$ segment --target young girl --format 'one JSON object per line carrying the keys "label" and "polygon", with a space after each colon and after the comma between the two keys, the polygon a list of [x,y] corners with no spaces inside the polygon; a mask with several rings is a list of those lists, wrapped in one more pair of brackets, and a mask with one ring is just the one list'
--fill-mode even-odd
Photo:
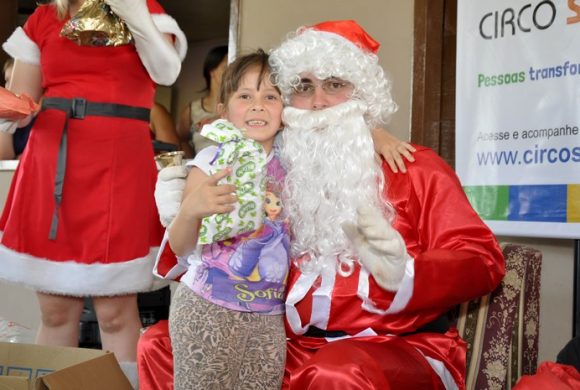
{"label": "young girl", "polygon": [[288,266],[288,227],[279,210],[270,210],[271,201],[278,199],[284,176],[274,145],[274,138],[281,127],[282,100],[279,91],[271,84],[267,53],[258,52],[241,57],[231,64],[224,74],[218,107],[220,115],[261,145],[267,155],[267,200],[263,226],[256,231],[241,234],[233,238],[196,248],[202,218],[215,214],[227,213],[234,210],[236,186],[217,183],[232,172],[230,167],[209,176],[210,163],[219,151],[217,146],[211,146],[201,151],[191,163],[193,167],[188,177],[182,204],[168,231],[170,246],[178,257],[187,257],[188,267],[173,298],[169,323],[174,357],[175,389],[201,389],[214,388],[237,389],[279,389],[283,374],[286,338],[283,325],[284,295]]}

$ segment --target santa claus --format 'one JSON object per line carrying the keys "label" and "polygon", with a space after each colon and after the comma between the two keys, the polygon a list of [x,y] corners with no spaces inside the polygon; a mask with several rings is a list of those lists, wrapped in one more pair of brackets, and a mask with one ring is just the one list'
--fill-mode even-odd
{"label": "santa claus", "polygon": [[292,248],[293,261],[286,304],[288,350],[284,386],[297,389],[387,389],[464,388],[465,344],[447,322],[446,312],[456,304],[490,292],[497,286],[504,274],[503,257],[494,237],[470,206],[453,171],[431,150],[419,146],[406,175],[391,173],[385,162],[375,159],[370,129],[385,122],[397,107],[391,99],[390,84],[379,64],[376,54],[379,44],[354,21],[334,21],[303,28],[270,54],[273,74],[289,105],[284,111],[285,131],[283,135],[282,161],[287,169],[284,204],[292,222],[293,239]]}
{"label": "santa claus", "polygon": [[[374,153],[371,129],[386,122],[397,108],[390,95],[391,84],[378,63],[378,43],[354,21],[331,21],[300,29],[271,53],[272,74],[288,105],[283,114],[285,126],[280,157],[287,171],[282,202],[293,227],[292,258],[286,303],[287,359],[283,387],[297,389],[465,389],[465,343],[447,320],[446,312],[457,304],[488,293],[498,285],[505,272],[503,256],[493,235],[471,207],[453,170],[431,150],[419,146],[406,174],[395,174]],[[161,174],[158,198],[179,199],[180,185],[166,185],[176,177],[169,172]],[[167,220],[177,205],[164,201],[167,206]]]}

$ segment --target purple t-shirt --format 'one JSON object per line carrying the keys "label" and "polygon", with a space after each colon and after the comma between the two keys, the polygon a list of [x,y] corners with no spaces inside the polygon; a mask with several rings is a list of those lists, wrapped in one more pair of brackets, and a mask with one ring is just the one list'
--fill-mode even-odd
{"label": "purple t-shirt", "polygon": [[[264,224],[255,231],[242,234],[230,239],[202,246],[188,259],[189,269],[180,280],[185,283],[196,293],[209,301],[232,310],[261,313],[271,315],[284,313],[285,290],[289,265],[289,232],[287,220],[285,219],[280,199],[285,173],[274,150],[268,155],[266,194],[264,205]],[[208,173],[210,164],[217,151],[217,147],[211,146],[202,150],[189,165],[193,165]]]}

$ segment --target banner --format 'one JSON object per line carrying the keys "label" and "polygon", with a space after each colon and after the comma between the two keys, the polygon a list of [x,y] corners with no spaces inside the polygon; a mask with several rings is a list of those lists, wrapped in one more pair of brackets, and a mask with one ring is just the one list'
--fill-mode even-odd
{"label": "banner", "polygon": [[528,236],[562,238],[580,238],[580,1],[577,5],[574,0],[485,0],[458,0],[456,112],[456,170],[473,207],[497,235]]}

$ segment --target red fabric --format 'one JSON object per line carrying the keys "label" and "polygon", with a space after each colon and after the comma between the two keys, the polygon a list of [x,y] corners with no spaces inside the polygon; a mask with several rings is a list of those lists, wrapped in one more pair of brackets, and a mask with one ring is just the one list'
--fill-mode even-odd
{"label": "red fabric", "polygon": [[338,390],[357,389],[377,390],[392,389],[445,389],[441,381],[418,350],[401,338],[382,338],[378,342],[375,337],[362,337],[335,341],[327,344],[323,339],[303,338],[296,343],[288,343],[286,367],[283,389],[334,389]]}
{"label": "red fabric", "polygon": [[[153,195],[157,172],[147,122],[136,120],[90,116],[82,120],[70,119],[68,129],[68,152],[57,238],[54,242],[47,239],[55,205],[53,197],[57,154],[66,114],[56,110],[47,110],[39,113],[13,181],[0,223],[0,230],[4,231],[1,244],[17,252],[54,261],[77,261],[85,263],[118,263],[147,256],[152,248],[159,245],[162,235]],[[133,45],[114,47],[79,46],[67,39],[60,37],[59,33],[66,20],[58,20],[54,4],[38,7],[23,27],[27,35],[40,48],[41,60],[42,82],[46,97],[82,97],[94,102],[108,102],[150,108],[153,101],[155,86],[141,62]],[[162,11],[156,1],[149,1],[152,7]]]}
{"label": "red fabric", "polygon": [[[499,284],[506,270],[502,253],[493,235],[470,206],[457,178],[451,168],[431,150],[418,146],[414,163],[408,165],[408,174],[394,174],[383,164],[387,185],[386,196],[394,206],[397,214],[395,226],[405,240],[409,253],[415,260],[415,276],[412,295],[406,307],[396,314],[380,315],[361,310],[361,301],[357,294],[359,268],[349,277],[336,276],[327,330],[341,330],[352,336],[370,327],[378,334],[399,334],[411,332],[440,316],[455,305],[490,292]],[[460,387],[464,386],[465,364],[464,343],[449,331],[446,340],[431,337],[426,333],[403,337],[428,356],[443,361]],[[394,294],[381,289],[371,276],[369,295],[379,308],[388,309],[393,300]],[[296,306],[303,325],[310,322],[313,290]],[[305,338],[292,333],[288,325],[289,349],[299,350]],[[293,266],[289,278],[289,289],[293,287],[301,273]],[[293,376],[292,367],[304,366],[308,361],[292,362],[290,356],[287,375]],[[382,343],[386,336],[376,336],[374,340]],[[305,351],[302,357],[310,356]]]}
{"label": "red fabric", "polygon": [[167,320],[162,320],[148,328],[140,338],[138,344],[138,350],[137,359],[139,379],[139,390],[169,390],[173,389],[173,361],[172,350]]}
{"label": "red fabric", "polygon": [[554,390],[569,390],[580,389],[580,374],[575,367],[556,363],[554,362],[544,362],[539,367],[535,375],[529,376],[523,376],[513,389],[514,390],[543,390],[547,389]]}
{"label": "red fabric", "polygon": [[165,11],[163,7],[159,4],[157,0],[148,0],[146,1],[148,9],[151,14],[161,14],[165,13]]}
{"label": "red fabric", "polygon": [[311,27],[315,30],[327,32],[336,34],[350,41],[363,50],[376,54],[381,44],[375,40],[365,31],[362,28],[355,20],[342,20],[340,21],[329,21],[316,24]]}
{"label": "red fabric", "polygon": [[[321,389],[348,389],[350,384],[351,388],[372,389],[428,388],[443,389],[438,376],[433,372],[423,356],[413,346],[414,342],[412,337],[408,340],[383,338],[380,342],[365,338],[350,339],[331,343],[319,355],[315,352],[325,344],[324,339],[303,338],[299,347],[294,343],[288,345],[286,368],[287,373],[294,372],[295,378],[292,382],[292,388],[299,389],[306,388],[303,382],[309,381],[316,372],[316,380],[322,380]],[[137,355],[140,390],[173,390],[173,356],[167,321],[163,320],[147,329],[139,340]],[[443,343],[449,344],[449,338],[431,334],[433,344]],[[454,351],[464,358],[466,348],[459,343],[452,345],[458,348]],[[337,372],[333,365],[348,366],[348,371]],[[306,359],[309,363],[301,368],[297,366]],[[288,388],[288,378],[283,387]],[[315,355],[311,361],[307,359]],[[381,356],[380,360],[375,356]]]}

